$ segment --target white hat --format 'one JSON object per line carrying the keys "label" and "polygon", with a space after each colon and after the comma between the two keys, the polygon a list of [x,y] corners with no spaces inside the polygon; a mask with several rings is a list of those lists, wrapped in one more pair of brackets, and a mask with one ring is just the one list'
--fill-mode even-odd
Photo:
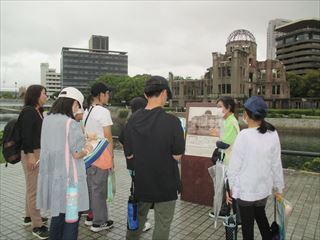
{"label": "white hat", "polygon": [[82,108],[83,110],[83,105],[84,97],[82,93],[77,89],[73,87],[67,87],[63,89],[62,89],[58,97],[58,98],[63,97],[70,98],[75,100],[79,102],[81,110]]}

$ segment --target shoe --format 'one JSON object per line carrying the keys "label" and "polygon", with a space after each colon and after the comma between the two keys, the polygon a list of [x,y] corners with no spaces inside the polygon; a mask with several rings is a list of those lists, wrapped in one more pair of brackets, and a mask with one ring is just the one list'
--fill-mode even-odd
{"label": "shoe", "polygon": [[144,227],[142,231],[145,232],[146,232],[152,228],[152,226],[149,222],[145,222]]}
{"label": "shoe", "polygon": [[[223,219],[227,218],[226,217],[226,215],[221,213],[221,211],[218,217],[218,218]],[[215,216],[214,212],[209,212],[209,217],[214,218],[215,218]]]}
{"label": "shoe", "polygon": [[43,225],[42,227],[34,228],[33,227],[32,234],[40,239],[48,239],[49,237],[49,232],[47,227]]}
{"label": "shoe", "polygon": [[92,226],[93,224],[93,218],[91,218],[88,216],[87,216],[85,221],[85,225],[88,226]]}
{"label": "shoe", "polygon": [[[25,226],[31,226],[32,222],[30,217],[24,217],[24,221],[22,225]],[[47,225],[48,221],[48,218],[44,217],[42,217],[42,221],[44,225]]]}
{"label": "shoe", "polygon": [[100,225],[94,224],[91,226],[90,230],[94,232],[98,232],[100,231],[109,229],[113,227],[113,221],[111,220],[109,220],[105,223]]}

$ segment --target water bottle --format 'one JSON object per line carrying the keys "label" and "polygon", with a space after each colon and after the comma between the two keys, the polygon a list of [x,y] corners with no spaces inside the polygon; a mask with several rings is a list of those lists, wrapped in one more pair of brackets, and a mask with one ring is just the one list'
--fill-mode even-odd
{"label": "water bottle", "polygon": [[66,200],[66,207],[65,222],[69,223],[73,223],[78,221],[79,217],[78,212],[78,189],[76,185],[68,185],[67,189]]}
{"label": "water bottle", "polygon": [[138,213],[138,204],[137,202],[132,195],[129,197],[128,204],[128,212],[127,223],[127,227],[128,229],[133,231],[138,229],[139,228]]}

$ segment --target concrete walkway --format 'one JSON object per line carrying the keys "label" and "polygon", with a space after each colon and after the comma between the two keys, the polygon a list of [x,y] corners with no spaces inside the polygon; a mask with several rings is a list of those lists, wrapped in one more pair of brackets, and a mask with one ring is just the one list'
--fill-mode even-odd
{"label": "concrete walkway", "polygon": [[[316,174],[294,171],[285,171],[285,180],[286,184],[285,193],[286,198],[293,204],[294,210],[289,222],[287,234],[287,239],[302,239],[307,240],[316,239],[320,239],[320,175]],[[0,169],[0,239],[37,239],[31,235],[31,227],[23,227],[22,224],[24,215],[25,195],[25,185],[24,176],[21,164],[19,163],[15,165],[10,165],[6,169],[4,164],[1,164]],[[171,228],[170,239],[174,240],[213,239],[225,239],[225,231],[220,219],[215,230],[213,220],[208,217],[209,207],[194,204],[179,200],[177,200],[175,215]],[[80,223],[79,239],[109,239],[116,240],[125,239],[126,229],[126,223],[127,201],[129,193],[130,181],[125,165],[123,154],[120,150],[115,152],[117,192],[114,203],[109,205],[111,218],[115,223],[113,229],[96,233],[91,232],[84,224],[84,216]],[[270,200],[268,201],[267,210],[267,214],[271,223],[273,220],[273,208]],[[152,239],[152,228],[149,232],[143,233],[141,239],[147,240]],[[152,210],[149,214],[149,219],[152,224],[154,223]],[[256,239],[261,239],[257,228],[255,229]],[[242,239],[241,229],[238,234],[238,239]]]}

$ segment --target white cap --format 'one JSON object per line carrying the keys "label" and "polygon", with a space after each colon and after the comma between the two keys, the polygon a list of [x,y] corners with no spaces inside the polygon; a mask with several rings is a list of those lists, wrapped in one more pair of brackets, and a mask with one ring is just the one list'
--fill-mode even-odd
{"label": "white cap", "polygon": [[81,110],[82,108],[83,110],[83,105],[84,97],[82,93],[77,89],[73,87],[67,87],[63,89],[62,89],[58,97],[58,98],[63,97],[70,98],[75,100],[79,102]]}

